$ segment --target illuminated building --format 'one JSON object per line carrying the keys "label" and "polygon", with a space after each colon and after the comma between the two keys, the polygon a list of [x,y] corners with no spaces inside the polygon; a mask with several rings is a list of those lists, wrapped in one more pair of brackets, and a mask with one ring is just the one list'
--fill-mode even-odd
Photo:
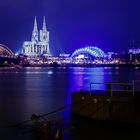
{"label": "illuminated building", "polygon": [[132,48],[134,49],[129,49],[129,53],[136,54],[140,54],[140,48]]}
{"label": "illuminated building", "polygon": [[107,59],[110,60],[114,58],[112,57],[116,54],[113,52],[108,52],[106,55]]}
{"label": "illuminated building", "polygon": [[31,56],[32,57],[45,55],[50,56],[49,41],[49,33],[46,28],[46,23],[45,18],[44,16],[43,22],[43,26],[41,30],[40,31],[39,33],[37,25],[36,16],[34,22],[34,27],[32,33],[31,41],[25,41],[23,44],[23,48],[21,53],[27,56]]}
{"label": "illuminated building", "polygon": [[75,57],[78,56],[83,58],[84,57],[88,55],[89,55],[96,58],[98,57],[99,58],[104,58],[105,57],[105,53],[100,49],[97,47],[90,46],[82,48],[81,48],[74,51],[74,52],[71,56],[71,57]]}

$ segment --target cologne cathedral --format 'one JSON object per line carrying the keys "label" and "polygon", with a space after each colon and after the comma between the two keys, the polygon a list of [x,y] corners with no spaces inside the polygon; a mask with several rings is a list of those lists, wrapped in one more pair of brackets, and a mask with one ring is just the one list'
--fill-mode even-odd
{"label": "cologne cathedral", "polygon": [[46,23],[45,18],[44,16],[43,22],[43,26],[41,30],[39,32],[38,30],[36,16],[34,22],[34,27],[32,33],[31,41],[25,41],[23,44],[23,48],[21,53],[24,55],[32,57],[40,56],[44,55],[46,56],[50,56],[51,54],[50,55],[49,42],[49,33],[46,28]]}

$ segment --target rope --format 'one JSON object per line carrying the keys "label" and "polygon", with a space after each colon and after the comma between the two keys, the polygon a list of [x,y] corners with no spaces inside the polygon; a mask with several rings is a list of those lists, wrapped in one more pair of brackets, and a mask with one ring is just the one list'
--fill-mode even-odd
{"label": "rope", "polygon": [[[43,118],[43,120],[45,116],[46,117],[50,115],[55,114],[59,112],[61,112],[67,109],[71,108],[72,105],[82,102],[80,101],[82,100],[78,101],[74,103],[67,105],[63,107],[50,112],[42,115],[37,115],[33,114],[35,116],[36,116],[37,119]],[[12,127],[19,127],[24,124],[27,123],[32,122],[31,118],[30,120],[26,120],[19,123],[16,123],[8,126]]]}

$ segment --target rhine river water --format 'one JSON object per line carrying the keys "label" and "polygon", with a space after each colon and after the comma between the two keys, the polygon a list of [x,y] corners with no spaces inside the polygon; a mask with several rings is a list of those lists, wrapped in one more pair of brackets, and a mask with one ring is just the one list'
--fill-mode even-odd
{"label": "rhine river water", "polygon": [[[35,139],[31,136],[27,136],[23,134],[21,135],[19,131],[8,127],[11,123],[19,122],[30,119],[32,114],[44,114],[51,111],[55,110],[71,103],[71,93],[74,91],[78,91],[81,89],[85,90],[89,90],[89,86],[91,82],[132,82],[132,80],[140,80],[140,68],[134,67],[135,68],[128,67],[130,68],[120,67],[93,67],[91,68],[81,67],[59,68],[31,67],[18,69],[14,68],[0,68],[0,139],[5,140],[13,139],[16,140],[22,140],[22,139],[26,140],[31,139],[29,140]],[[101,89],[105,87],[103,85],[97,86],[96,84],[94,88]],[[29,131],[25,133],[30,133]]]}

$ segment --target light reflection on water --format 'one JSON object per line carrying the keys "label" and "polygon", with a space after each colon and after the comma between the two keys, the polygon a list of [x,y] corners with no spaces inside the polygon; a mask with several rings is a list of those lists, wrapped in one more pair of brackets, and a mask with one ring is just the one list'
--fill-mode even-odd
{"label": "light reflection on water", "polygon": [[[66,105],[71,103],[71,92],[75,91],[79,91],[81,89],[85,90],[89,90],[90,83],[92,82],[96,83],[113,82],[131,82],[133,79],[140,80],[140,69],[130,68],[116,68],[104,67],[106,68],[100,67],[88,68],[84,67],[62,68],[32,68],[28,68],[18,69],[11,68],[13,69],[4,69],[0,68],[0,122],[0,126],[5,126],[12,122],[19,122],[30,118],[31,114],[35,113],[38,114],[44,114],[51,111],[62,107]],[[106,85],[94,85],[94,89],[104,89]],[[69,111],[64,113],[60,113],[60,116],[64,116],[69,114]],[[7,139],[13,136],[15,140],[20,138],[15,138],[12,134]]]}

